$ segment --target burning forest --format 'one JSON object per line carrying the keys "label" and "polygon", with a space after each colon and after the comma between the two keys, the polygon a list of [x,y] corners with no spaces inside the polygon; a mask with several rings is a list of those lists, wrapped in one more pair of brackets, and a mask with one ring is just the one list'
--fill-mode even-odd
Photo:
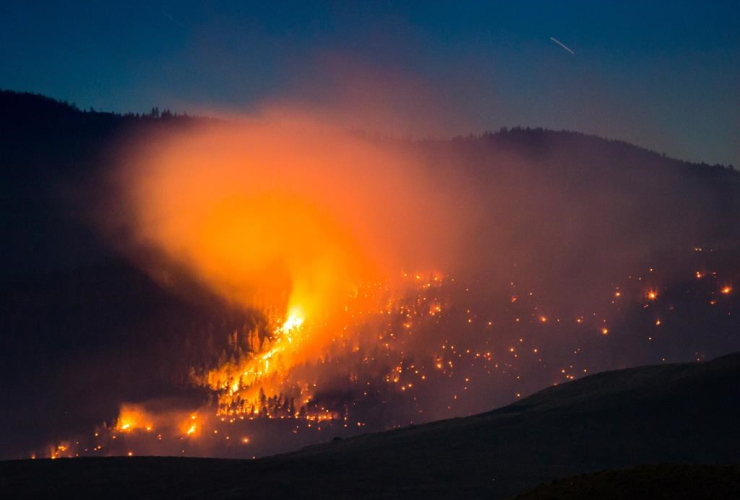
{"label": "burning forest", "polygon": [[[231,310],[231,319],[198,338],[178,338],[158,354],[172,359],[187,342],[190,352],[169,376],[188,393],[121,402],[117,414],[106,416],[89,432],[69,435],[33,452],[34,457],[155,455],[257,457],[354,435],[482,412],[554,385],[607,369],[712,356],[737,346],[738,282],[735,235],[720,228],[734,208],[711,187],[692,188],[691,171],[657,167],[634,185],[632,169],[606,174],[608,167],[567,165],[568,156],[553,145],[546,158],[525,154],[529,147],[502,149],[482,163],[481,140],[495,145],[500,136],[452,141],[405,141],[358,134],[310,113],[281,110],[254,118],[157,128],[116,149],[116,168],[100,184],[100,216],[94,221],[109,242],[163,289],[197,303],[195,289],[206,291]],[[693,334],[691,322],[710,321],[714,328],[701,338]],[[512,131],[513,144],[542,132]],[[700,209],[673,208],[679,195]]]}

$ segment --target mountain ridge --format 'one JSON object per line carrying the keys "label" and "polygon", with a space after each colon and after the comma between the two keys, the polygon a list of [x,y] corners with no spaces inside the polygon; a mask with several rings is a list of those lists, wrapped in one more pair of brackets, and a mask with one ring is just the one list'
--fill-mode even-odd
{"label": "mountain ridge", "polygon": [[[424,143],[444,142],[461,143],[472,141],[481,141],[489,145],[504,145],[535,141],[542,143],[540,147],[547,147],[542,141],[547,136],[579,141],[597,141],[620,148],[628,147],[632,152],[676,165],[718,169],[736,173],[733,165],[720,163],[710,164],[672,157],[658,151],[620,139],[604,137],[596,134],[563,129],[559,130],[533,126],[518,126],[502,127],[497,131],[487,130],[479,133],[463,134],[455,134],[440,138],[415,138],[414,141]],[[156,106],[148,113],[125,112],[123,113],[80,108],[74,103],[70,103],[41,94],[0,89],[0,124],[5,119],[17,120],[25,116],[32,116],[38,114],[42,116],[55,115],[59,118],[74,116],[95,119],[107,118],[122,122],[134,120],[178,119],[193,120],[214,120],[206,116],[191,115],[187,113],[174,113],[168,109],[160,110]],[[365,133],[359,130],[360,135]]]}

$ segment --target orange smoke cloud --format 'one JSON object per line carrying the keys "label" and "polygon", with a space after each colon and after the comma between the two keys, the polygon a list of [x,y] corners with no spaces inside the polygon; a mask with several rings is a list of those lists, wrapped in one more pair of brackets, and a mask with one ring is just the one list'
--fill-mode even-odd
{"label": "orange smoke cloud", "polygon": [[388,279],[405,267],[433,267],[438,253],[450,245],[451,212],[438,187],[447,180],[427,173],[408,153],[350,133],[330,123],[302,114],[282,111],[255,120],[214,123],[148,137],[124,167],[121,186],[130,226],[139,245],[156,251],[226,299],[247,307],[276,309],[290,321],[324,317],[362,283]]}

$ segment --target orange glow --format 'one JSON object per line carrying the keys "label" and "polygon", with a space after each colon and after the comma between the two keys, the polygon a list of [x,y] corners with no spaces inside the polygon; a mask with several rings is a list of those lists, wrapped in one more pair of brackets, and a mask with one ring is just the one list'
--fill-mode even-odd
{"label": "orange glow", "polygon": [[118,419],[116,423],[115,429],[120,432],[131,432],[144,429],[151,430],[154,420],[154,416],[151,415],[142,408],[136,405],[127,404],[123,404],[120,410]]}
{"label": "orange glow", "polygon": [[206,285],[227,298],[247,307],[289,309],[300,308],[304,319],[309,320],[325,314],[359,284],[373,282],[378,276],[387,280],[408,261],[433,265],[435,249],[450,245],[445,238],[452,229],[451,213],[415,160],[394,150],[355,137],[334,126],[301,113],[281,112],[239,124],[203,126],[177,134],[155,137],[144,143],[120,180],[123,200],[139,244],[160,251],[167,260],[185,268]]}
{"label": "orange glow", "polygon": [[[301,363],[319,359],[334,340],[335,333],[329,327],[344,301],[363,284],[383,282],[392,285],[398,269],[438,263],[440,248],[448,253],[459,224],[452,223],[453,211],[434,183],[446,181],[441,178],[432,180],[410,156],[350,134],[339,127],[303,113],[281,110],[258,119],[220,125],[203,125],[175,133],[154,136],[143,142],[117,181],[124,213],[138,246],[157,253],[161,258],[150,271],[171,284],[168,268],[187,271],[196,280],[230,302],[266,313],[270,332],[260,332],[253,352],[196,378],[199,384],[243,398],[257,398],[257,381],[269,379]],[[439,282],[439,274],[412,273],[413,280],[427,288]],[[441,312],[441,306],[433,306],[435,314]]]}
{"label": "orange glow", "polygon": [[731,293],[732,292],[732,288],[729,286],[725,286],[719,291],[723,294],[727,295]]}

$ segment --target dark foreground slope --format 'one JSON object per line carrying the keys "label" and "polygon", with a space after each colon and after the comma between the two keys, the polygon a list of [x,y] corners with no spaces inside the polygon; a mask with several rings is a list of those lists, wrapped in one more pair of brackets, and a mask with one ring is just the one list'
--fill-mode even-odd
{"label": "dark foreground slope", "polygon": [[[20,461],[0,463],[0,490],[10,498],[175,498],[507,498],[559,477],[644,464],[678,463],[691,464],[740,464],[740,354],[733,354],[707,363],[652,366],[598,374],[540,392],[513,405],[476,416],[445,421],[311,447],[295,453],[253,461],[235,461],[171,458],[134,458]],[[711,473],[737,475],[737,469],[714,469]]]}
{"label": "dark foreground slope", "polygon": [[516,500],[619,500],[623,499],[638,500],[734,500],[740,498],[740,466],[676,465],[641,466],[625,470],[604,471],[556,480],[546,484],[541,485],[529,492],[516,496]]}

